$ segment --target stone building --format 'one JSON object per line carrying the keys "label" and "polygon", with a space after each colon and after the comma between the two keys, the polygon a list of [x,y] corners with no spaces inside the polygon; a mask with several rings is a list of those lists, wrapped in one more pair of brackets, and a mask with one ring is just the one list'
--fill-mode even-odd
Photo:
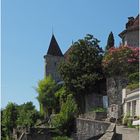
{"label": "stone building", "polygon": [[44,57],[45,61],[45,76],[51,75],[53,79],[57,82],[60,82],[61,80],[61,78],[58,72],[58,67],[60,63],[64,60],[64,57],[62,52],[56,40],[54,35],[52,35],[52,36],[49,47],[47,53]]}
{"label": "stone building", "polygon": [[107,94],[109,103],[108,114],[108,118],[111,119],[109,118],[114,118],[119,119],[121,117],[122,113],[122,89],[125,88],[128,82],[126,78],[125,77],[115,76],[117,77],[113,77],[107,78],[106,87],[107,85]]}
{"label": "stone building", "polygon": [[132,17],[128,17],[128,22],[126,24],[125,30],[120,33],[119,35],[122,40],[122,44],[125,45],[131,46],[134,47],[139,47],[139,14],[136,18]]}

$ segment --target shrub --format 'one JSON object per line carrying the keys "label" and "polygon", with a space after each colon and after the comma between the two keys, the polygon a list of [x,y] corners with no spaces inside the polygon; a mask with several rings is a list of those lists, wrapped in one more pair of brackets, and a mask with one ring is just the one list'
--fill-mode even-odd
{"label": "shrub", "polygon": [[128,84],[127,89],[133,90],[137,88],[139,88],[139,72],[135,72],[135,73],[130,74],[128,78],[129,79],[129,83]]}
{"label": "shrub", "polygon": [[132,119],[129,118],[127,122],[128,129],[129,128],[134,128],[136,127],[132,125]]}
{"label": "shrub", "polygon": [[109,76],[117,76],[115,75],[127,76],[131,73],[133,72],[137,72],[139,68],[138,66],[139,64],[139,49],[138,47],[136,48],[125,46],[121,46],[117,48],[114,47],[110,48],[106,54],[105,55],[102,62],[103,68],[105,73]]}
{"label": "shrub", "polygon": [[139,88],[139,83],[134,83],[136,84],[128,84],[127,89],[133,90]]}
{"label": "shrub", "polygon": [[127,125],[128,128],[134,128],[136,127],[132,125],[132,117],[131,119],[129,114],[125,115],[127,116],[124,116],[123,120],[123,124],[126,125]]}
{"label": "shrub", "polygon": [[122,121],[124,125],[127,125],[128,120],[130,116],[129,114],[128,114],[124,116]]}
{"label": "shrub", "polygon": [[55,116],[52,120],[52,125],[56,128],[58,129],[65,134],[69,135],[73,129],[74,120],[76,116],[77,112],[77,106],[71,94],[67,96],[67,99],[65,103],[64,102],[61,108],[60,113]]}
{"label": "shrub", "polygon": [[129,83],[138,83],[139,81],[139,72],[135,72],[135,73],[130,74],[128,78],[129,78]]}

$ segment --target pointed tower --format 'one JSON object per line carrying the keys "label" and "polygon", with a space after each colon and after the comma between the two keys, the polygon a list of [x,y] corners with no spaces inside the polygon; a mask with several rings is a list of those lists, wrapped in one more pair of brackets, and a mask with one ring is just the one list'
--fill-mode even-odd
{"label": "pointed tower", "polygon": [[58,44],[55,38],[54,34],[53,34],[51,39],[49,47],[47,53],[44,57],[45,61],[45,76],[51,75],[56,82],[62,81],[61,80],[60,76],[58,72],[58,67],[60,63],[64,60],[64,57]]}

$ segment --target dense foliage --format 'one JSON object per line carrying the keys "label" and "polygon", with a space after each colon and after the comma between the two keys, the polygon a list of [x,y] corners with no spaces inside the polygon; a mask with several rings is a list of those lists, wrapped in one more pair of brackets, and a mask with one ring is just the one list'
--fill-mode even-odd
{"label": "dense foliage", "polygon": [[106,54],[105,55],[103,59],[102,66],[103,64],[104,71],[106,75],[111,76],[127,76],[131,73],[138,72],[139,60],[139,48],[135,48],[126,46],[121,46],[117,48],[114,47],[110,48]]}
{"label": "dense foliage", "polygon": [[59,86],[58,90],[55,92],[55,96],[59,102],[59,106],[62,107],[63,103],[65,103],[67,99],[67,97],[70,93],[71,94],[73,93],[69,91],[65,85],[61,85],[61,87]]}
{"label": "dense foliage", "polygon": [[[76,42],[71,46],[71,50],[69,54],[68,60],[62,63],[59,70],[60,70],[60,72],[61,76],[65,83],[67,88],[73,92],[74,92],[74,97],[75,97],[78,104],[79,108],[81,112],[84,112],[85,108],[85,103],[84,98],[85,94],[90,93],[93,91],[95,83],[103,77],[102,74],[102,69],[101,65],[103,54],[103,53],[102,49],[98,46],[99,41],[91,35],[87,35],[84,39],[81,39]],[[82,101],[82,105],[81,103]]]}
{"label": "dense foliage", "polygon": [[108,37],[107,44],[105,50],[107,51],[112,47],[114,46],[114,36],[112,32],[111,31]]}
{"label": "dense foliage", "polygon": [[3,140],[7,139],[11,139],[12,131],[13,133],[13,128],[22,127],[28,127],[26,126],[30,127],[36,124],[37,119],[41,118],[40,117],[38,112],[35,108],[35,106],[31,103],[33,102],[28,102],[26,103],[25,103],[21,105],[17,105],[13,103],[8,103],[8,104],[5,109],[2,109],[1,112],[2,123],[1,121],[2,138]]}
{"label": "dense foliage", "polygon": [[38,119],[40,118],[39,114],[36,110],[34,104],[33,106],[32,102],[26,102],[28,103],[24,103],[24,104],[19,106],[18,109],[18,116],[16,122],[17,122],[17,126],[28,127],[34,126],[37,120]]}
{"label": "dense foliage", "polygon": [[[42,104],[44,114],[47,114],[51,116],[49,116],[50,120],[49,123],[48,121],[50,127],[54,127],[64,134],[68,135],[69,134],[72,132],[74,125],[75,116],[77,112],[77,107],[76,103],[73,98],[72,93],[72,92],[68,90],[68,88],[64,85],[60,84],[56,84],[54,80],[53,80],[51,76],[48,76],[43,79],[44,80],[39,81],[37,90],[38,94],[38,96],[37,98],[40,104]],[[54,110],[52,114],[52,112],[49,114],[49,110],[50,108]],[[57,113],[54,117],[54,115],[53,113]],[[58,110],[59,107],[59,112]]]}
{"label": "dense foliage", "polygon": [[10,139],[11,135],[13,131],[13,128],[16,128],[16,121],[18,113],[17,109],[17,105],[13,103],[8,103],[8,104],[5,109],[4,108],[1,112],[2,117],[1,115],[2,120],[2,124],[1,128],[2,132],[2,138],[4,139],[8,138],[6,139]]}
{"label": "dense foliage", "polygon": [[55,82],[50,75],[44,78],[44,79],[39,81],[38,83],[38,87],[36,89],[37,93],[38,91],[38,96],[37,98],[40,104],[40,108],[41,114],[43,114],[45,119],[49,116],[51,115],[52,111],[55,107],[56,104],[55,93],[57,89],[57,86]]}
{"label": "dense foliage", "polygon": [[77,111],[77,107],[76,103],[73,98],[72,94],[71,94],[69,95],[68,95],[65,103],[63,103],[59,114],[56,115],[52,120],[52,124],[54,127],[59,129],[63,134],[70,135],[73,130],[74,122],[75,116],[76,118]]}
{"label": "dense foliage", "polygon": [[139,72],[134,72],[136,73],[133,73],[128,76],[128,80],[129,80],[127,88],[131,90],[138,88],[139,88]]}

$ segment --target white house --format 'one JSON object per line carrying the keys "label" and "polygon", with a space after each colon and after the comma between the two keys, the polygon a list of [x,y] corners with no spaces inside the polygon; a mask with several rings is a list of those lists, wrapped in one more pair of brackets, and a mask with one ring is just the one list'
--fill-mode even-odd
{"label": "white house", "polygon": [[140,108],[140,100],[139,96],[140,98],[139,94],[140,95],[139,89],[139,88],[132,91],[129,90],[129,91],[125,89],[122,90],[122,97],[123,111],[124,116],[129,115],[133,118],[136,116],[140,116],[140,110],[139,112]]}

